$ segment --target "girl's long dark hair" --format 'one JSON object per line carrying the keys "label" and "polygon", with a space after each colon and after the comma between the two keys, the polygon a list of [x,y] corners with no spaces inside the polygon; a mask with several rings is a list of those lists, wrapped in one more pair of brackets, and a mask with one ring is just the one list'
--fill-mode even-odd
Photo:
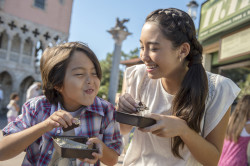
{"label": "girl's long dark hair", "polygon": [[233,140],[231,141],[237,142],[243,128],[246,123],[246,121],[250,119],[250,95],[246,95],[241,98],[241,99],[238,103],[235,109],[232,113],[230,117],[228,126],[226,134],[226,139]]}
{"label": "girl's long dark hair", "polygon": [[[193,21],[190,16],[186,13],[180,10],[173,8],[167,9],[161,9],[154,11],[147,16],[146,22],[154,22],[158,24],[160,28],[166,39],[170,40],[175,48],[186,42],[190,44],[190,51],[185,60],[188,61],[188,65],[189,69],[185,76],[183,80],[180,88],[174,98],[172,106],[172,114],[186,121],[189,127],[198,133],[201,132],[200,124],[204,113],[205,107],[205,103],[208,92],[208,85],[207,76],[204,68],[202,64],[202,47],[198,41],[196,37],[196,32],[195,27]],[[180,147],[184,147],[184,143],[179,136],[172,138],[172,152],[176,157],[182,158],[179,152]]]}

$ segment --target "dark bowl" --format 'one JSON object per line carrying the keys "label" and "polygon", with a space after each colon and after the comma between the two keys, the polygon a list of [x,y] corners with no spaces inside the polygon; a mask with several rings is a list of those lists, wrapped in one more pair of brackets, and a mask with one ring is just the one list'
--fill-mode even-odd
{"label": "dark bowl", "polygon": [[116,121],[120,123],[126,124],[139,127],[140,128],[142,128],[150,126],[155,124],[156,122],[156,120],[151,118],[144,117],[132,114],[122,112],[118,112],[117,110],[116,115]]}
{"label": "dark bowl", "polygon": [[56,151],[60,154],[61,157],[66,158],[79,158],[83,159],[85,158],[94,159],[94,156],[91,154],[94,152],[98,153],[99,152],[94,143],[93,148],[94,149],[80,149],[70,148],[62,147],[59,145],[58,145],[57,141],[54,140],[57,138],[67,138],[74,141],[85,144],[88,140],[88,138],[87,137],[79,136],[54,136],[56,137],[52,137],[54,146]]}

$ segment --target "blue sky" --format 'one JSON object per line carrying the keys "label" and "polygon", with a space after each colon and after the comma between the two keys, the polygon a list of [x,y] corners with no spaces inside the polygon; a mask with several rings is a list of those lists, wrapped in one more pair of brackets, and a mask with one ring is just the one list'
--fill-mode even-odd
{"label": "blue sky", "polygon": [[[106,58],[107,53],[112,53],[114,49],[114,41],[111,35],[107,31],[114,27],[116,23],[116,19],[118,16],[120,20],[126,18],[130,18],[130,21],[124,24],[132,34],[123,42],[122,47],[122,52],[128,53],[135,48],[140,46],[139,43],[140,35],[142,26],[147,15],[154,10],[161,8],[167,8],[171,7],[178,8],[182,10],[187,11],[187,5],[190,0],[74,0],[73,3],[70,30],[69,41],[80,41],[88,44],[89,47],[94,51],[100,61]],[[206,0],[195,0],[199,5],[198,12],[198,16],[199,14],[201,4]],[[199,15],[195,21],[196,27],[198,27]]]}

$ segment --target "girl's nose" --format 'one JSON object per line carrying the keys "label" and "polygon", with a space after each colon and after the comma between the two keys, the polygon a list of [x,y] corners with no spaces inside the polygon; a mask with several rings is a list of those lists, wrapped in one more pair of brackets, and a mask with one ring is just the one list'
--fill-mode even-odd
{"label": "girl's nose", "polygon": [[145,51],[141,51],[140,53],[140,57],[143,62],[146,62],[150,60],[150,58],[147,51],[143,50]]}

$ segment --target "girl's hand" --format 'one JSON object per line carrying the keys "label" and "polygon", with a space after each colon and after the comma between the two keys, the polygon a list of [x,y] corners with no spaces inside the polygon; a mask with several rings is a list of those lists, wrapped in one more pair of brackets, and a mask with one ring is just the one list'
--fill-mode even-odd
{"label": "girl's hand", "polygon": [[137,113],[136,107],[140,107],[139,106],[135,101],[130,94],[126,93],[120,97],[119,98],[118,107],[117,111],[129,113]]}
{"label": "girl's hand", "polygon": [[187,126],[186,121],[183,120],[175,116],[162,115],[158,114],[148,114],[144,117],[152,118],[156,120],[157,121],[156,124],[153,125],[148,127],[143,128],[139,128],[140,131],[145,132],[150,132],[160,137],[170,138],[172,137],[179,136],[184,133],[185,130]]}
{"label": "girl's hand", "polygon": [[99,151],[99,153],[97,153],[93,152],[92,154],[94,157],[94,159],[87,159],[89,158],[82,159],[78,159],[82,161],[82,162],[86,162],[90,164],[94,164],[100,159],[103,157],[103,144],[102,146],[103,142],[102,141],[95,137],[94,138],[90,138],[86,144],[90,144],[88,145],[95,143]]}
{"label": "girl's hand", "polygon": [[54,112],[51,116],[44,121],[44,124],[45,122],[47,132],[52,130],[53,128],[62,127],[67,128],[67,127],[72,125],[72,123],[75,123],[75,120],[69,112],[62,110],[57,110],[59,111]]}

